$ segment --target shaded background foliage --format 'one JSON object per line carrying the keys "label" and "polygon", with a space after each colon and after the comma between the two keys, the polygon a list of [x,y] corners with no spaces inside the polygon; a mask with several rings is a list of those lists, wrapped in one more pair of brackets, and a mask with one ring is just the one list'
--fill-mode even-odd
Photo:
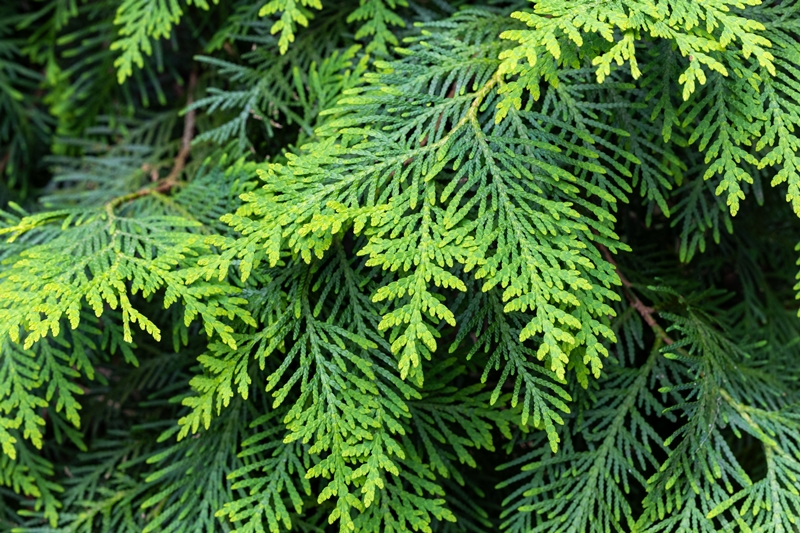
{"label": "shaded background foliage", "polygon": [[800,8],[793,3],[673,0],[650,3],[487,2],[379,0],[341,1],[31,0],[0,5],[0,409],[0,529],[18,531],[511,531],[796,531],[800,512],[800,414],[798,410],[800,343],[795,284],[799,230]]}

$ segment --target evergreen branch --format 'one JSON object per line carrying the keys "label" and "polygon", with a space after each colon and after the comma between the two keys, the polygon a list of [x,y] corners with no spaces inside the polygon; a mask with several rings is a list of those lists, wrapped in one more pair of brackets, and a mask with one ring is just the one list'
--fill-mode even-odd
{"label": "evergreen branch", "polygon": [[[206,0],[41,0],[0,4],[0,176],[0,384],[0,531],[81,533],[308,532],[473,532],[544,533],[789,532],[800,518],[800,322],[796,313],[800,179],[800,3],[745,0],[494,1],[471,7],[462,0],[347,0],[233,0],[213,6]],[[191,59],[199,43],[210,56]]]}
{"label": "evergreen branch", "polygon": [[280,32],[280,38],[278,43],[281,55],[287,52],[290,44],[295,40],[295,32],[297,25],[307,27],[310,19],[314,17],[306,7],[322,10],[321,0],[271,0],[266,5],[265,3],[258,13],[259,17],[265,17],[280,12],[281,14],[279,20],[274,23],[270,29],[270,33],[274,34]]}
{"label": "evergreen branch", "polygon": [[660,339],[655,343],[647,360],[641,367],[632,371],[616,369],[604,376],[591,410],[582,412],[583,419],[575,432],[587,442],[588,451],[575,450],[572,439],[568,439],[565,448],[557,454],[537,448],[500,468],[522,465],[522,473],[500,486],[525,480],[504,503],[505,509],[503,516],[511,516],[503,525],[504,530],[514,532],[561,532],[580,531],[595,532],[630,529],[635,521],[633,512],[624,495],[630,491],[631,480],[640,486],[647,486],[645,472],[659,464],[655,453],[669,451],[654,428],[644,421],[639,410],[648,406],[659,412],[665,407],[647,390],[653,374],[661,371]]}
{"label": "evergreen branch", "polygon": [[[156,40],[171,36],[173,25],[178,25],[183,15],[183,10],[177,0],[123,0],[117,9],[114,24],[120,27],[117,39],[109,46],[112,51],[121,50],[120,55],[114,60],[114,65],[117,69],[117,77],[119,84],[123,84],[130,76],[134,75],[133,68],[134,64],[140,68],[144,67],[144,58],[142,54],[151,55],[154,47],[151,42],[151,38]],[[209,5],[206,0],[186,0],[187,5],[193,4],[202,9],[209,10]]]}
{"label": "evergreen branch", "polygon": [[[502,284],[506,312],[538,309],[520,335],[521,341],[540,334],[544,339],[537,355],[562,379],[574,348],[581,346],[579,359],[598,377],[606,351],[597,336],[612,338],[613,334],[603,322],[614,311],[604,302],[618,298],[609,286],[616,281],[598,254],[584,255],[585,242],[598,239],[613,247],[622,247],[606,224],[614,218],[604,208],[578,200],[588,216],[572,208],[579,185],[613,203],[614,196],[575,175],[596,171],[593,138],[582,122],[574,124],[515,110],[493,127],[488,103],[496,101],[502,74],[496,61],[482,56],[497,49],[462,44],[445,32],[443,74],[457,80],[456,97],[447,98],[451,85],[440,85],[444,97],[427,95],[427,75],[416,80],[411,63],[395,62],[394,70],[340,102],[340,117],[325,126],[322,140],[307,147],[307,155],[291,158],[288,166],[270,165],[261,172],[267,184],[261,192],[243,197],[248,204],[224,220],[245,236],[209,264],[208,276],[222,274],[237,255],[249,269],[263,258],[276,265],[284,246],[308,261],[322,256],[340,231],[365,232],[370,241],[357,253],[370,256],[367,265],[392,270],[402,267],[403,276],[379,289],[373,298],[397,302],[395,309],[385,314],[381,329],[391,329],[392,350],[399,357],[401,374],[421,385],[420,362],[436,349],[435,326],[440,320],[453,325],[453,313],[437,302],[441,296],[427,287],[432,283],[438,287],[464,290],[464,282],[447,270],[457,263],[484,280],[483,291]],[[554,130],[565,130],[579,137],[579,143],[552,144]],[[395,96],[408,93],[403,125],[398,122]],[[486,195],[465,194],[491,174]],[[465,11],[461,16],[484,24],[490,13]],[[559,105],[556,87],[546,105]],[[497,212],[486,208],[487,202],[501,206]],[[453,195],[462,178],[468,183]],[[376,116],[386,126],[375,128]],[[596,238],[586,228],[596,228]],[[384,83],[392,87],[390,97]]]}

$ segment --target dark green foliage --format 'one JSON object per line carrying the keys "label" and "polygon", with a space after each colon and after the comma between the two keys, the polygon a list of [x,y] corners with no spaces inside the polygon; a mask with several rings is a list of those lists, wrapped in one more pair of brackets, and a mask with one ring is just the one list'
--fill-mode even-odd
{"label": "dark green foliage", "polygon": [[0,530],[27,532],[484,532],[794,532],[800,529],[800,273],[800,4],[779,0],[538,1],[278,0],[41,0],[0,6]]}

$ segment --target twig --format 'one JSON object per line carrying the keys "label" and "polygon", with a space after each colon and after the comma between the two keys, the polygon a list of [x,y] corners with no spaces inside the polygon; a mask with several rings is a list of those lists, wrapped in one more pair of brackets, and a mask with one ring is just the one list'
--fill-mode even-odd
{"label": "twig", "polygon": [[[186,160],[190,154],[192,141],[194,136],[196,113],[194,109],[190,109],[185,115],[183,132],[180,149],[175,158],[173,166],[169,174],[163,179],[158,181],[155,187],[144,187],[132,193],[115,198],[106,204],[106,211],[113,216],[113,209],[122,204],[146,196],[154,194],[165,194],[178,184],[178,178],[185,167]],[[190,75],[187,87],[187,107],[193,103],[192,94],[197,81],[197,74],[193,71]]]}
{"label": "twig", "polygon": [[[658,337],[667,345],[671,345],[675,342],[658,323],[654,317],[656,310],[644,304],[633,291],[633,284],[625,277],[616,261],[614,259],[607,247],[600,243],[597,244],[605,259],[614,266],[617,274],[623,286],[623,290],[632,307],[639,313],[642,318],[651,328]],[[681,354],[689,355],[683,349],[678,350]]]}
{"label": "twig", "polygon": [[1,177],[7,165],[10,158],[10,151],[7,151],[5,155],[0,162],[0,175]]}
{"label": "twig", "polygon": [[[168,176],[164,179],[172,185],[185,167],[186,160],[190,153],[194,132],[196,113],[194,109],[190,109],[185,115],[184,129],[182,137],[181,147],[177,155],[172,169]],[[194,70],[190,75],[187,90],[187,99],[186,104],[188,108],[193,102],[193,98],[192,94],[197,81],[197,75]]]}

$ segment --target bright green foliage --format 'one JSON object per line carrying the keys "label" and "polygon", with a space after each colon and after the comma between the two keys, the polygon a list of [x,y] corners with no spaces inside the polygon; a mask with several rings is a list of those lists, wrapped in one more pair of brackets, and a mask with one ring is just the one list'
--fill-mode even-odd
{"label": "bright green foliage", "polygon": [[[628,62],[632,78],[637,79],[641,74],[635,50],[636,42],[646,38],[671,40],[682,57],[688,58],[688,66],[680,75],[677,82],[683,86],[683,99],[694,93],[697,83],[704,85],[709,72],[715,71],[727,77],[729,73],[727,64],[713,55],[733,48],[746,59],[752,55],[760,65],[774,74],[773,55],[764,48],[771,47],[771,42],[757,32],[765,27],[758,21],[731,11],[731,7],[740,8],[761,4],[756,1],[743,2],[723,0],[699,3],[682,0],[651,3],[624,1],[609,6],[601,4],[587,7],[579,4],[570,5],[558,0],[538,2],[533,12],[516,12],[512,16],[527,24],[532,30],[508,31],[501,37],[517,41],[521,46],[504,55],[504,68],[511,71],[521,68],[518,64],[524,57],[529,66],[522,66],[524,78],[530,89],[530,76],[537,72],[539,77],[544,77],[555,68],[566,66],[586,56],[596,68],[598,82],[602,82],[610,73],[612,62],[620,66]],[[544,53],[549,54],[556,63],[549,66],[541,65],[536,72],[531,70]],[[585,40],[595,45],[584,49]],[[608,43],[595,40],[596,36]]]}
{"label": "bright green foliage", "polygon": [[[66,210],[49,213],[50,217],[28,216],[2,230],[14,238],[56,218],[64,218],[61,235],[51,241],[27,248],[11,266],[4,270],[0,288],[4,296],[0,320],[3,324],[0,337],[23,343],[28,348],[49,333],[59,336],[62,318],[68,320],[72,329],[78,328],[82,306],[89,307],[99,318],[107,304],[111,309],[120,308],[124,342],[132,342],[131,325],[135,324],[159,341],[161,335],[159,327],[133,306],[129,297],[140,293],[144,299],[165,288],[164,306],[180,301],[184,308],[184,326],[188,327],[198,315],[204,317],[206,332],[219,334],[224,341],[235,346],[230,327],[218,318],[224,316],[250,318],[236,306],[246,301],[229,297],[237,291],[228,285],[195,283],[198,275],[186,260],[203,252],[201,235],[194,235],[184,230],[197,225],[179,217],[155,217],[125,218],[115,215],[113,204],[109,204],[102,215],[80,215]],[[29,334],[20,339],[20,327]],[[182,263],[180,271],[173,268]],[[65,264],[72,266],[63,270]]]}
{"label": "bright green foliage", "polygon": [[322,9],[322,5],[319,0],[301,0],[298,2],[295,0],[271,0],[261,8],[258,15],[262,17],[280,13],[280,18],[271,26],[270,33],[274,34],[280,32],[280,37],[278,43],[279,49],[282,54],[287,51],[289,46],[295,39],[295,31],[298,25],[307,27],[309,23],[309,19],[314,17],[307,8]]}
{"label": "bright green foliage", "polygon": [[0,6],[0,530],[79,533],[483,532],[792,532],[800,525],[800,283],[800,135],[800,4],[778,0],[537,1],[287,0],[41,0]]}
{"label": "bright green foliage", "polygon": [[[123,0],[117,10],[113,23],[119,27],[119,38],[110,46],[110,50],[121,50],[120,55],[114,62],[117,72],[118,81],[121,85],[127,78],[133,74],[133,64],[142,69],[144,65],[143,53],[150,56],[153,52],[153,46],[150,40],[170,36],[173,26],[179,23],[183,14],[182,8],[178,0]],[[201,9],[209,10],[209,4],[204,0],[194,0],[194,4]],[[187,5],[192,5],[192,0],[186,0]]]}
{"label": "bright green foliage", "polygon": [[[420,362],[437,349],[435,325],[441,320],[455,326],[454,314],[440,302],[441,294],[434,288],[466,290],[465,281],[448,271],[457,265],[482,280],[484,292],[498,285],[508,286],[503,294],[506,312],[537,308],[536,315],[519,334],[520,342],[541,333],[543,340],[536,354],[562,379],[572,350],[581,349],[581,364],[589,364],[598,376],[604,349],[596,336],[614,337],[602,320],[614,311],[606,303],[617,298],[609,286],[616,281],[594,247],[585,244],[593,239],[615,248],[615,236],[608,224],[615,218],[601,206],[589,206],[589,217],[572,209],[567,197],[585,188],[614,203],[613,195],[575,175],[600,168],[591,163],[600,156],[590,148],[595,139],[580,123],[557,122],[552,126],[582,137],[587,148],[569,142],[554,145],[550,132],[537,126],[545,112],[568,120],[567,103],[554,96],[543,114],[515,112],[486,135],[480,127],[481,114],[492,113],[499,78],[490,74],[497,69],[497,42],[457,45],[460,32],[494,23],[478,13],[465,12],[455,35],[442,37],[455,48],[438,50],[436,68],[422,69],[399,62],[390,73],[375,78],[370,85],[341,99],[340,117],[318,130],[322,140],[308,147],[314,158],[290,159],[287,167],[271,166],[263,176],[268,186],[242,198],[248,203],[226,221],[247,236],[233,244],[247,266],[262,259],[257,246],[266,243],[265,259],[276,265],[284,238],[292,251],[308,261],[323,254],[341,228],[352,225],[356,234],[364,232],[371,237],[359,254],[370,257],[365,265],[408,273],[377,289],[372,300],[397,302],[378,327],[389,330],[393,353],[398,357],[401,374],[421,384]],[[507,155],[515,149],[540,162],[531,171]],[[463,195],[492,173],[482,196]],[[470,57],[482,67],[474,79],[467,77]],[[581,304],[574,294],[586,294]],[[450,199],[460,182],[464,187]],[[397,101],[411,103],[407,109]]]}

